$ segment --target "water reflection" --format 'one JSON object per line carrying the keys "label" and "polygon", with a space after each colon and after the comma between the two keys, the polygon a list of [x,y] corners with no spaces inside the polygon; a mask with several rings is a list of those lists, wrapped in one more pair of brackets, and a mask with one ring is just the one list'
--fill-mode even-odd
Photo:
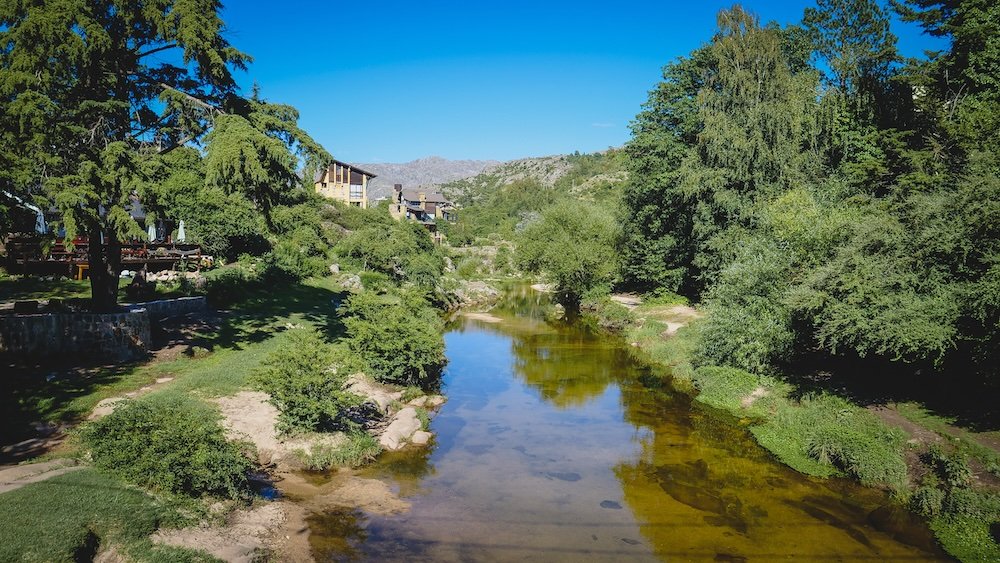
{"label": "water reflection", "polygon": [[925,527],[905,511],[888,507],[886,495],[842,481],[821,481],[802,476],[773,461],[736,421],[693,404],[688,396],[672,391],[659,373],[640,362],[623,343],[570,323],[545,322],[546,296],[518,288],[494,313],[505,322],[458,321],[446,338],[449,361],[444,386],[449,400],[432,424],[435,448],[387,455],[362,475],[388,480],[411,505],[409,512],[388,517],[342,510],[313,520],[314,549],[321,560],[357,557],[368,560],[659,560],[770,561],[775,559],[818,560],[943,560]]}

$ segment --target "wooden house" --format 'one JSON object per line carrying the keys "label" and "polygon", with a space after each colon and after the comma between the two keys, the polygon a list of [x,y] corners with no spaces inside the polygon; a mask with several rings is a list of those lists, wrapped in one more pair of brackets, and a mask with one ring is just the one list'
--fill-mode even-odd
{"label": "wooden house", "polygon": [[322,196],[343,202],[349,205],[364,208],[368,208],[368,184],[376,175],[349,164],[335,160],[328,168],[320,172],[315,180],[315,190]]}

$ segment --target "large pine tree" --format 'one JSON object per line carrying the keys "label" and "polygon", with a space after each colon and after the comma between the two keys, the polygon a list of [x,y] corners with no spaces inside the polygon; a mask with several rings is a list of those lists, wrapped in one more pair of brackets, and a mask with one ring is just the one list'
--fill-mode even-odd
{"label": "large pine tree", "polygon": [[9,0],[0,2],[0,129],[2,135],[0,185],[7,192],[60,210],[67,241],[78,235],[87,235],[94,307],[108,310],[116,305],[122,240],[142,236],[143,230],[127,212],[134,193],[142,196],[148,183],[149,162],[178,147],[199,141],[214,127],[220,128],[216,167],[233,176],[246,172],[244,162],[257,167],[253,195],[266,199],[265,209],[276,199],[271,191],[290,186],[297,164],[296,151],[314,168],[330,156],[296,127],[297,113],[291,108],[241,98],[232,72],[245,68],[251,59],[226,41],[219,0]]}

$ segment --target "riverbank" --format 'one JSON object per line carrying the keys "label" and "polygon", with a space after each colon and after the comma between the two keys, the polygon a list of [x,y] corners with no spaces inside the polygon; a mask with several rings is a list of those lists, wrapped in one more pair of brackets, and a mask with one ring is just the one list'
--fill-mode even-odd
{"label": "riverbank", "polygon": [[630,302],[635,323],[623,332],[626,338],[654,362],[670,367],[673,386],[693,394],[696,401],[734,416],[747,427],[756,441],[782,462],[800,472],[817,477],[848,476],[865,485],[889,491],[898,502],[925,516],[945,550],[962,561],[1000,560],[1000,452],[992,446],[997,443],[997,432],[976,436],[913,403],[863,406],[833,394],[805,392],[783,378],[759,376],[733,368],[697,364],[698,313],[685,305],[646,305]]}
{"label": "riverbank", "polygon": [[[148,361],[120,366],[20,366],[5,383],[19,408],[4,410],[7,432],[20,427],[3,446],[9,462],[25,462],[0,473],[0,537],[2,561],[36,557],[42,560],[62,560],[84,550],[91,556],[117,553],[135,560],[207,560],[204,551],[227,561],[249,561],[267,554],[281,554],[282,560],[310,560],[303,506],[286,498],[302,492],[298,471],[364,463],[375,452],[426,446],[432,439],[426,425],[446,398],[411,386],[382,384],[359,372],[346,379],[344,391],[358,397],[368,418],[359,419],[361,433],[281,432],[280,414],[269,395],[254,389],[253,375],[297,333],[312,332],[328,343],[346,336],[338,308],[348,294],[338,279],[328,277],[292,282],[277,292],[250,286],[228,310],[174,318],[155,338],[155,349]],[[216,411],[229,439],[247,444],[258,472],[250,477],[257,493],[249,507],[234,501],[189,498],[131,484],[93,468],[74,430],[79,424],[102,419],[130,400],[153,401],[162,396],[182,397]],[[89,503],[87,491],[77,489],[98,481],[110,496],[134,497],[136,506],[157,508],[139,527],[127,527],[113,503]],[[336,492],[326,490],[315,506],[387,502],[385,492],[369,483],[352,481]],[[60,532],[60,542],[37,536],[30,530],[40,525]],[[80,523],[95,520],[102,523],[77,529]],[[370,437],[359,444],[354,440],[355,433]]]}

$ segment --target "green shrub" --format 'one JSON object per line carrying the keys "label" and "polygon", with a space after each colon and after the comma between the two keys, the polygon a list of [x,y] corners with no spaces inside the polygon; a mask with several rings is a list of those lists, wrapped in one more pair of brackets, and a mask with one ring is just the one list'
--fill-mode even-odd
{"label": "green shrub", "polygon": [[773,371],[774,364],[788,358],[795,339],[791,326],[791,314],[783,302],[783,289],[788,286],[788,256],[769,242],[752,239],[741,246],[735,259],[720,272],[717,281],[707,293],[707,310],[696,360],[702,363],[733,366],[753,373],[768,373]]}
{"label": "green shrub", "polygon": [[294,330],[280,347],[263,360],[260,367],[252,374],[252,381],[254,386],[270,395],[270,401],[279,411],[279,427],[284,433],[298,430],[313,431],[323,431],[354,426],[349,417],[351,411],[362,403],[362,398],[343,390],[348,370],[334,364],[340,363],[334,347],[323,341],[318,332],[311,330]]}
{"label": "green shrub", "polygon": [[970,486],[972,481],[972,471],[965,454],[957,450],[946,454],[938,445],[933,445],[923,457],[923,461],[932,468],[936,475],[949,489],[956,488],[962,488]]}
{"label": "green shrub", "polygon": [[910,498],[909,503],[911,509],[915,512],[929,518],[935,517],[942,512],[945,496],[945,492],[932,483],[923,485],[914,491]]}
{"label": "green shrub", "polygon": [[374,460],[382,450],[380,445],[376,439],[366,432],[358,430],[347,433],[347,442],[338,446],[316,446],[310,454],[298,452],[300,460],[306,468],[315,471],[320,471],[336,467],[359,467]]}
{"label": "green shrub", "polygon": [[282,240],[268,253],[262,258],[267,277],[274,279],[300,280],[312,276],[320,276],[327,273],[327,261],[321,256],[310,255],[305,249],[291,241]]}
{"label": "green shrub", "polygon": [[236,265],[220,268],[209,273],[206,277],[206,291],[208,299],[216,306],[225,307],[237,302],[245,297],[247,290],[259,284],[257,276],[255,272],[241,265]]}
{"label": "green shrub", "polygon": [[349,347],[364,363],[369,374],[379,381],[404,385],[415,385],[425,388],[436,386],[438,374],[445,361],[442,320],[422,297],[409,293],[398,295],[379,295],[366,291],[350,297],[341,310],[348,335],[346,341]]}
{"label": "green shrub", "polygon": [[395,286],[389,276],[381,272],[363,271],[358,274],[364,289],[376,292],[383,292],[392,290]]}
{"label": "green shrub", "polygon": [[581,304],[581,310],[593,315],[599,327],[609,330],[619,332],[624,330],[635,322],[635,317],[630,309],[621,304],[614,301],[607,294],[596,297],[586,296]]}
{"label": "green shrub", "polygon": [[81,430],[82,441],[90,451],[95,466],[117,475],[132,483],[156,490],[193,496],[211,495],[232,498],[245,498],[249,496],[247,473],[254,467],[245,452],[250,444],[227,441],[217,411],[195,399],[181,395],[159,393],[124,404],[102,419],[88,424]]}
{"label": "green shrub", "polygon": [[480,275],[480,270],[484,264],[478,256],[472,255],[467,255],[459,260],[456,266],[456,271],[459,276],[465,279],[477,279]]}

